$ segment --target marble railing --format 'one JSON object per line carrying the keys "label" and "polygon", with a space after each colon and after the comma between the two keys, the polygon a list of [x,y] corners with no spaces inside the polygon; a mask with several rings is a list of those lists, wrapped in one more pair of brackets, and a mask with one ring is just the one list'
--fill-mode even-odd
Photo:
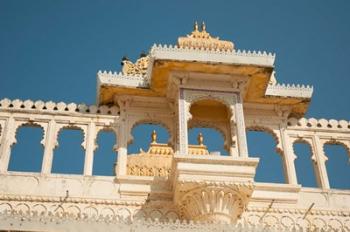
{"label": "marble railing", "polygon": [[[99,132],[103,130],[111,130],[117,134],[119,126],[119,111],[118,107],[98,106],[72,103],[68,104],[61,102],[59,103],[27,100],[25,101],[4,99],[0,101],[0,173],[6,173],[8,168],[12,146],[17,142],[16,137],[16,133],[21,126],[37,126],[43,129],[43,138],[41,142],[44,147],[44,152],[41,173],[46,174],[51,173],[53,155],[53,151],[58,144],[58,135],[63,128],[72,128],[82,130],[84,137],[82,145],[85,151],[84,175],[92,175],[93,159],[93,154],[96,147],[96,138]],[[339,144],[345,147],[350,157],[350,122],[343,120],[308,119],[304,118],[298,119],[290,118],[286,121],[276,118],[257,116],[247,116],[245,120],[247,129],[265,131],[273,135],[276,142],[276,149],[283,156],[284,168],[286,179],[286,183],[298,185],[294,163],[296,156],[292,146],[296,142],[304,142],[310,145],[312,153],[312,159],[315,165],[315,169],[319,187],[326,189],[330,189],[325,163],[328,159],[323,148],[325,144]]]}
{"label": "marble railing", "polygon": [[330,187],[326,166],[326,162],[328,159],[323,147],[327,144],[335,144],[343,146],[347,152],[350,159],[350,122],[343,120],[333,120],[319,119],[319,120],[312,118],[308,119],[304,118],[290,118],[286,120],[279,117],[268,117],[257,115],[246,116],[246,126],[247,130],[256,131],[262,131],[271,134],[276,143],[276,151],[282,156],[284,164],[283,164],[287,183],[292,184],[298,184],[296,176],[295,164],[295,160],[297,157],[293,147],[294,143],[305,143],[309,145],[312,153],[311,156],[314,166],[318,187],[325,189],[329,189]]}
{"label": "marble railing", "polygon": [[3,99],[0,103],[0,173],[6,173],[8,168],[10,158],[11,148],[16,142],[16,133],[21,126],[35,126],[43,129],[43,138],[41,142],[44,147],[44,152],[41,173],[46,174],[51,172],[53,156],[53,151],[58,145],[58,135],[62,129],[69,128],[81,130],[84,136],[82,146],[85,151],[84,175],[92,175],[93,159],[93,153],[97,146],[95,144],[98,133],[103,130],[110,130],[116,132],[119,119],[119,110],[117,107],[99,106],[80,104],[70,103],[71,104],[38,101],[25,100],[27,101]]}

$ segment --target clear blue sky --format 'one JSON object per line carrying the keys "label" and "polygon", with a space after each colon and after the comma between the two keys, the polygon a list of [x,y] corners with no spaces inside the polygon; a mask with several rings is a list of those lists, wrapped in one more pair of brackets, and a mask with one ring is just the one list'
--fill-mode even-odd
{"label": "clear blue sky", "polygon": [[[189,33],[195,20],[206,22],[208,31],[214,35],[227,40],[232,40],[238,49],[270,51],[277,54],[276,62],[277,80],[282,83],[309,84],[314,85],[314,93],[307,117],[345,119],[350,120],[350,78],[349,74],[350,70],[350,2],[345,0],[331,1],[280,1],[274,0],[258,1],[76,1],[32,1],[0,0],[0,98],[46,100],[94,104],[96,96],[96,74],[98,70],[120,71],[120,58],[124,55],[136,60],[141,51],[147,51],[154,43],[175,44],[178,36]],[[250,151],[260,154],[261,150],[258,145]],[[146,131],[140,128],[140,133]]]}

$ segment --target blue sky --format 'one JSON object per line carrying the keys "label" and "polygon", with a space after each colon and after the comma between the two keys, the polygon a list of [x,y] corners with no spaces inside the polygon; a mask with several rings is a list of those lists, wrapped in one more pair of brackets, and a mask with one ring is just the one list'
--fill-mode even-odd
{"label": "blue sky", "polygon": [[[350,98],[349,83],[350,61],[348,57],[350,53],[350,2],[345,0],[329,1],[280,1],[274,0],[258,1],[94,1],[32,1],[0,0],[0,98],[62,101],[67,102],[94,104],[96,97],[96,74],[98,70],[120,71],[120,58],[125,55],[134,60],[138,57],[141,51],[147,51],[154,43],[175,44],[178,36],[188,34],[192,29],[193,21],[206,21],[207,31],[220,38],[233,41],[238,49],[255,50],[264,50],[276,53],[276,69],[278,81],[284,83],[309,84],[314,86],[314,93],[307,117],[334,119],[350,119]],[[258,139],[252,145],[251,152],[261,153],[260,143]],[[149,129],[141,128],[139,133],[149,133]]]}

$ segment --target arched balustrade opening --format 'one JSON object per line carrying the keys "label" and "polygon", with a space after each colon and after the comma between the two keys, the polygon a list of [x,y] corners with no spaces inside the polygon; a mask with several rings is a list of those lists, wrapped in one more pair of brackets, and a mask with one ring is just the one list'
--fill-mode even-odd
{"label": "arched balustrade opening", "polygon": [[348,147],[343,144],[339,143],[326,143],[324,146],[324,151],[328,159],[326,165],[328,175],[329,183],[331,188],[344,189],[350,189],[350,152]]}
{"label": "arched balustrade opening", "polygon": [[84,150],[82,146],[84,139],[84,135],[83,131],[79,128],[72,127],[74,128],[64,128],[59,132],[58,137],[58,147],[54,150],[52,170],[52,173],[69,174],[83,174],[84,162],[85,155]]}
{"label": "arched balustrade opening", "polygon": [[222,155],[227,156],[228,154],[227,150],[224,147],[224,138],[222,134],[216,130],[212,128],[196,128],[198,127],[189,129],[188,135],[189,141],[188,140],[189,146],[189,151],[191,154],[191,149],[195,146],[205,146],[205,148],[208,152],[209,154],[218,155]]}
{"label": "arched balustrade opening", "polygon": [[96,142],[97,148],[94,153],[93,171],[93,175],[109,176],[113,176],[115,175],[114,168],[115,163],[117,160],[117,152],[115,148],[116,142],[116,136],[114,132],[112,131],[100,131],[97,136]]}
{"label": "arched balustrade opening", "polygon": [[43,156],[43,147],[41,143],[43,136],[43,129],[39,126],[35,125],[31,125],[25,124],[17,129],[16,137],[17,143],[13,145],[11,152],[9,165],[8,167],[8,171],[33,172],[41,172]]}
{"label": "arched balustrade opening", "polygon": [[303,140],[298,140],[293,144],[294,154],[296,155],[295,164],[296,172],[297,176],[298,184],[300,184],[304,187],[318,187],[317,180],[315,173],[316,173],[316,168],[313,160],[312,159],[312,149],[309,143]]}
{"label": "arched balustrade opening", "polygon": [[171,167],[172,156],[174,153],[173,149],[168,143],[169,139],[169,135],[167,129],[160,124],[143,123],[145,124],[138,124],[133,128],[132,133],[133,138],[132,143],[128,146],[127,175],[146,176],[152,176],[165,177],[169,175]]}
{"label": "arched balustrade opening", "polygon": [[152,134],[154,130],[156,133],[156,142],[160,144],[168,144],[169,140],[169,134],[167,130],[163,125],[155,123],[143,123],[137,125],[133,128],[131,132],[132,136],[133,137],[131,142],[128,146],[128,154],[133,154],[140,153],[140,149],[143,151],[147,152],[149,149],[152,142]]}
{"label": "arched balustrade opening", "polygon": [[276,149],[277,143],[274,137],[271,133],[259,130],[251,129],[247,129],[247,140],[249,155],[253,157],[258,157],[260,160],[257,168],[255,177],[255,181],[259,182],[286,183],[283,168],[282,158],[280,154],[278,154]]}
{"label": "arched balustrade opening", "polygon": [[[231,143],[230,139],[231,137],[231,133],[230,120],[232,115],[230,110],[227,105],[218,100],[209,98],[210,99],[201,99],[192,103],[189,110],[190,112],[190,117],[188,123],[188,129],[189,127],[188,136],[189,152],[190,154],[199,149],[195,146],[200,146],[202,145],[204,149],[208,149],[206,153],[221,155],[228,155]],[[202,142],[199,140],[203,140]]]}

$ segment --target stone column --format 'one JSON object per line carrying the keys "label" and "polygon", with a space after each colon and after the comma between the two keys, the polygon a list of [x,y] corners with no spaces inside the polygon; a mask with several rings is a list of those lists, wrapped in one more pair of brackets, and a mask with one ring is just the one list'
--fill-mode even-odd
{"label": "stone column", "polygon": [[119,176],[123,176],[127,175],[127,152],[128,134],[129,136],[128,127],[127,110],[129,103],[130,102],[126,99],[118,99],[118,104],[120,108],[120,123],[118,123],[118,125],[117,132],[118,130],[117,139],[117,144],[116,148],[118,153],[117,164],[116,175]]}
{"label": "stone column", "polygon": [[319,186],[323,189],[329,189],[330,187],[325,162],[327,161],[327,157],[324,153],[323,145],[320,140],[320,139],[317,135],[313,135],[312,139],[312,143],[314,155],[315,157],[316,169],[317,173],[316,174]]}
{"label": "stone column", "polygon": [[42,171],[41,169],[42,174],[49,174],[51,173],[53,157],[53,152],[55,148],[57,145],[57,139],[56,122],[52,119],[47,125],[45,134],[44,151],[42,166]]}
{"label": "stone column", "polygon": [[91,176],[93,171],[93,166],[94,152],[96,148],[96,135],[97,137],[96,131],[96,127],[94,123],[92,122],[90,122],[87,129],[86,147],[85,154],[84,171],[84,175]]}
{"label": "stone column", "polygon": [[8,118],[7,122],[3,131],[4,135],[3,133],[0,149],[0,173],[6,173],[8,168],[10,157],[11,152],[11,148],[14,143],[16,143],[16,130],[15,121],[13,117],[9,117],[11,118]]}
{"label": "stone column", "polygon": [[235,112],[233,112],[235,116],[236,122],[236,127],[238,144],[239,156],[242,157],[248,157],[248,152],[246,136],[246,130],[244,118],[243,107],[242,100],[240,95],[236,95],[237,98],[234,106]]}
{"label": "stone column", "polygon": [[234,157],[238,157],[239,155],[239,153],[237,147],[237,129],[235,118],[235,106],[233,105],[231,105],[230,109],[232,116],[229,122],[230,123],[229,128],[230,126],[230,146],[229,153],[230,151],[230,156]]}
{"label": "stone column", "polygon": [[296,157],[293,150],[293,143],[291,143],[291,142],[284,126],[280,127],[280,133],[281,141],[283,152],[284,170],[286,181],[288,184],[292,184],[297,185],[297,179],[295,165],[294,161]]}
{"label": "stone column", "polygon": [[178,141],[179,145],[179,154],[182,155],[187,155],[188,153],[188,134],[187,117],[188,111],[187,107],[187,103],[184,96],[185,94],[185,90],[181,88],[180,88],[179,92],[178,107],[178,119],[179,127],[178,129],[179,137]]}

